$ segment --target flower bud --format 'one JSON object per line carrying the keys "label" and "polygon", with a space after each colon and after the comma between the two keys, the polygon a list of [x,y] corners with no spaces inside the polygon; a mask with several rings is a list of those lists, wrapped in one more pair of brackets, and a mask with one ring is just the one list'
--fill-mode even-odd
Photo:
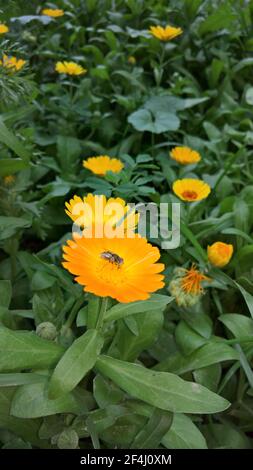
{"label": "flower bud", "polygon": [[232,244],[228,244],[221,242],[216,242],[209,246],[208,246],[207,250],[208,258],[209,262],[214,266],[221,268],[227,265],[229,262],[232,256],[233,252],[233,246]]}
{"label": "flower bud", "polygon": [[36,334],[44,339],[50,340],[54,340],[56,338],[57,334],[57,330],[55,326],[55,325],[50,322],[43,322],[39,324],[36,329]]}

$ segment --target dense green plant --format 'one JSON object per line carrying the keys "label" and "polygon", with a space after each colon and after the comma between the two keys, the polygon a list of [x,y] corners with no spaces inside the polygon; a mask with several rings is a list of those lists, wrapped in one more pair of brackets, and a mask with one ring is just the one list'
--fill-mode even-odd
{"label": "dense green plant", "polygon": [[[253,4],[246,0],[126,0],[58,0],[45,6],[64,9],[64,17],[54,19],[40,15],[41,2],[12,0],[1,6],[1,21],[9,25],[9,33],[0,37],[1,55],[16,56],[27,61],[23,69],[14,74],[0,66],[0,410],[0,440],[2,448],[251,448],[253,427],[252,413],[253,389],[253,283],[252,276],[253,242],[252,122]],[[91,193],[122,198],[130,202],[179,202],[171,188],[174,181],[185,177],[205,179],[212,189],[209,198],[198,204],[181,206],[181,246],[173,250],[161,250],[165,271],[165,287],[147,300],[121,304],[110,299],[105,309],[104,300],[86,293],[61,266],[62,246],[71,236],[70,221],[64,211],[64,204],[75,194],[82,196]],[[168,291],[175,267],[189,268],[193,262],[212,279],[198,303],[183,308]],[[102,179],[81,166],[84,158],[102,154],[120,158],[126,167],[118,174],[108,173]],[[206,248],[217,240],[232,244],[235,256],[223,271],[208,264]],[[184,145],[196,149],[203,157],[197,165],[180,166],[168,156],[171,148]],[[173,41],[163,43],[149,34],[150,25],[169,23],[181,27],[184,33]],[[88,70],[83,76],[58,75],[55,70],[56,61],[75,61]],[[161,239],[151,241],[160,247]]]}

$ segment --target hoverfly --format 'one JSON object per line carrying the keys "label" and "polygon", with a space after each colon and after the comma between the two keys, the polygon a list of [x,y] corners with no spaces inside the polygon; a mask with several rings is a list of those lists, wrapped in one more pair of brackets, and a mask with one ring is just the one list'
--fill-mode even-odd
{"label": "hoverfly", "polygon": [[108,261],[113,264],[117,265],[119,267],[123,264],[124,260],[118,255],[114,253],[109,251],[104,251],[106,252],[101,253],[100,257]]}

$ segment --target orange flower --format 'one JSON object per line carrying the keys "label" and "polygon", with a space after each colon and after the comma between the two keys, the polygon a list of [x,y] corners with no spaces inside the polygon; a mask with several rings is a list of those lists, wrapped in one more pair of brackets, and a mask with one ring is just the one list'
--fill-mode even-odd
{"label": "orange flower", "polygon": [[26,62],[26,61],[22,59],[18,59],[15,57],[9,57],[5,54],[3,54],[3,60],[0,60],[0,65],[4,67],[5,68],[9,69],[12,71],[17,71],[21,70],[24,66]]}
{"label": "orange flower", "polygon": [[0,34],[4,34],[8,32],[9,32],[9,27],[1,23],[0,24]]}
{"label": "orange flower", "polygon": [[74,240],[69,240],[63,248],[64,252],[64,258],[63,267],[76,276],[75,279],[78,283],[84,286],[84,291],[89,292],[101,297],[112,297],[120,302],[125,303],[148,299],[151,293],[156,291],[164,286],[164,276],[159,273],[164,269],[164,265],[156,262],[160,257],[160,253],[158,248],[154,247],[138,235],[136,235],[132,238],[89,238],[74,236]]}
{"label": "orange flower", "polygon": [[87,228],[92,227],[92,234],[96,230],[95,227],[107,226],[109,230],[123,225],[123,232],[124,234],[127,230],[134,231],[139,219],[139,215],[133,209],[133,212],[128,204],[121,198],[109,198],[108,201],[104,195],[98,195],[88,194],[87,196],[82,198],[76,195],[68,202],[64,203],[67,209],[65,211],[70,218],[78,225]]}
{"label": "orange flower", "polygon": [[221,242],[216,242],[207,248],[208,259],[211,264],[217,267],[221,268],[227,265],[229,262],[232,256],[233,252],[233,246],[232,244],[228,244]]}
{"label": "orange flower", "polygon": [[210,186],[202,180],[188,178],[180,180],[176,180],[173,184],[173,190],[176,195],[182,200],[192,202],[199,201],[205,199],[209,194],[211,190]]}
{"label": "orange flower", "polygon": [[63,16],[64,14],[64,10],[60,9],[43,9],[41,12],[42,15],[44,15],[56,18],[59,17]]}
{"label": "orange flower", "polygon": [[105,155],[100,155],[102,156],[92,157],[88,158],[88,159],[83,161],[83,166],[91,171],[95,174],[101,176],[105,176],[108,171],[112,171],[114,173],[119,173],[124,167],[124,165],[119,159],[115,158],[110,158],[109,156]]}
{"label": "orange flower", "polygon": [[167,27],[157,26],[151,26],[149,31],[153,36],[162,41],[169,41],[182,34],[183,30],[179,27],[173,27],[169,25],[165,26]]}
{"label": "orange flower", "polygon": [[179,146],[172,149],[170,154],[171,158],[175,160],[179,163],[184,165],[197,163],[201,160],[201,156],[200,155],[197,151],[193,150],[188,147],[183,147],[185,146],[179,147]]}
{"label": "orange flower", "polygon": [[55,70],[60,74],[64,74],[74,76],[83,75],[87,73],[87,69],[85,69],[80,65],[76,63],[71,61],[69,62],[65,61],[61,62],[60,61],[56,63]]}

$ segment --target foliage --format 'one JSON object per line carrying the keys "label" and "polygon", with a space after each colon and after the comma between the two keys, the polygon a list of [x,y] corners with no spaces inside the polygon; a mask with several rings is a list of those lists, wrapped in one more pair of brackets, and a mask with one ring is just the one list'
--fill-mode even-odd
{"label": "foliage", "polygon": [[[253,3],[246,0],[116,0],[61,0],[46,3],[48,7],[64,9],[64,17],[52,18],[40,14],[42,1],[9,0],[1,9],[1,21],[9,25],[10,32],[0,37],[1,52],[28,61],[23,69],[14,74],[0,66],[0,431],[0,443],[3,448],[203,448],[252,448],[253,361],[253,289],[252,268],[253,252],[252,105]],[[165,271],[165,287],[147,300],[122,305],[109,298],[101,327],[99,317],[105,306],[100,298],[85,292],[62,267],[62,246],[71,236],[71,226],[63,206],[75,194],[83,196],[89,192],[122,198],[130,202],[179,202],[172,190],[173,181],[183,178],[200,178],[211,186],[211,194],[205,201],[181,205],[181,245],[174,250],[161,250]],[[168,291],[175,267],[189,268],[193,262],[212,279],[194,305],[181,307]],[[109,172],[101,179],[82,166],[82,160],[94,155],[108,155],[121,159],[125,168],[118,174]],[[233,244],[233,260],[222,270],[208,264],[206,247],[217,241]],[[182,166],[168,156],[173,146],[188,146],[198,151],[202,158],[198,164]],[[183,29],[183,35],[163,43],[149,34],[149,26],[170,23]],[[80,64],[88,72],[81,76],[56,74],[55,63],[66,60]],[[161,248],[161,238],[151,241]]]}

